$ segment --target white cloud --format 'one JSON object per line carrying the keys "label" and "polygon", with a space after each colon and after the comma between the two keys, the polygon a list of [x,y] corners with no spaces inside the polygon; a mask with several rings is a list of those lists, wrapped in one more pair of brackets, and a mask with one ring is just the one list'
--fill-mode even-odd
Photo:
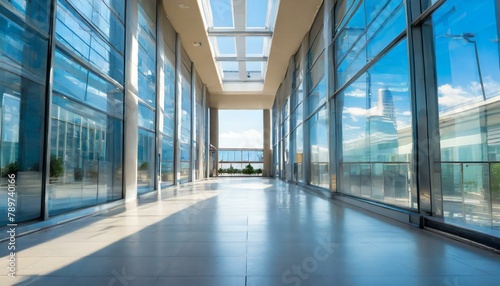
{"label": "white cloud", "polygon": [[344,108],[343,113],[345,113],[351,115],[351,117],[368,117],[368,116],[377,114],[378,110],[376,106],[370,109],[366,109],[357,107],[350,107]]}
{"label": "white cloud", "polygon": [[474,96],[462,88],[461,86],[455,87],[449,84],[445,84],[438,87],[439,99],[439,104],[443,106],[448,107],[458,105],[475,98]]}
{"label": "white cloud", "polygon": [[401,113],[403,116],[411,116],[411,111],[405,111]]}
{"label": "white cloud", "polygon": [[347,96],[360,98],[364,98],[366,96],[366,92],[363,90],[359,89],[355,89],[355,90],[348,92],[345,94]]}
{"label": "white cloud", "polygon": [[358,130],[362,128],[358,126],[353,126],[346,124],[344,128],[346,130]]}
{"label": "white cloud", "polygon": [[396,123],[397,129],[400,129],[405,127],[411,125],[411,121],[407,120],[397,120]]}
{"label": "white cloud", "polygon": [[255,129],[251,129],[238,132],[224,132],[219,135],[219,148],[263,148],[263,133]]}
{"label": "white cloud", "polygon": [[355,107],[348,107],[343,110],[343,113],[346,113],[352,116],[365,116],[365,117],[369,115],[369,110],[363,108]]}

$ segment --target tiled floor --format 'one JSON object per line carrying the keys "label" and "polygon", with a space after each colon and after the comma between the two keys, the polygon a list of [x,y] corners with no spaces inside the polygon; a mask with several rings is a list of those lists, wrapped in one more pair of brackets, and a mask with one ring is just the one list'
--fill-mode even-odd
{"label": "tiled floor", "polygon": [[0,244],[1,261],[6,264],[0,268],[0,285],[112,285],[122,286],[142,285],[219,286],[334,285],[500,285],[500,255],[460,243],[432,233],[386,219],[344,204],[329,201],[303,191],[296,187],[279,181],[256,178],[232,178],[198,183],[163,192],[161,200],[151,199],[142,200],[138,206],[127,206],[103,215],[86,218],[19,238],[17,242],[17,279],[7,278],[7,244]]}

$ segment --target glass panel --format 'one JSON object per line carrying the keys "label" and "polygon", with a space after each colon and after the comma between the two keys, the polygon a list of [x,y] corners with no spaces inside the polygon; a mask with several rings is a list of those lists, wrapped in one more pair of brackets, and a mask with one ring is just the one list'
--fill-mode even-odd
{"label": "glass panel", "polygon": [[107,75],[119,82],[123,84],[124,76],[124,62],[123,55],[102,38],[98,32],[93,30],[86,22],[81,19],[77,13],[70,5],[63,1],[58,1],[56,38],[62,43]]}
{"label": "glass panel", "polygon": [[249,160],[249,151],[242,151],[242,161],[248,162]]}
{"label": "glass panel", "polygon": [[326,83],[326,78],[323,78],[321,81],[315,88],[311,93],[308,98],[308,105],[309,109],[308,114],[310,114],[320,106],[325,100],[327,96],[326,87],[327,81]]}
{"label": "glass panel", "polygon": [[210,5],[212,13],[213,27],[233,27],[233,10],[231,0],[210,0]]}
{"label": "glass panel", "polygon": [[268,4],[268,0],[252,0],[250,1],[246,1],[246,6],[247,11],[246,24],[247,27],[266,27]]}
{"label": "glass panel", "polygon": [[155,114],[154,110],[152,110],[147,106],[139,102],[138,107],[138,126],[141,127],[149,129],[152,131],[156,130],[155,129],[155,118],[156,114]]}
{"label": "glass panel", "polygon": [[60,214],[71,210],[122,198],[122,193],[122,121],[109,116],[67,99],[54,95],[52,105],[51,128],[51,150],[49,192],[49,215]]}
{"label": "glass panel", "polygon": [[236,56],[236,51],[235,38],[233,37],[216,37],[212,39],[216,40],[218,51],[218,55],[221,56]]}
{"label": "glass panel", "polygon": [[323,107],[309,119],[311,153],[310,154],[310,164],[311,168],[310,171],[311,179],[310,184],[329,189],[329,167],[328,169],[329,162],[328,139],[328,115],[325,107]]}
{"label": "glass panel", "polygon": [[169,49],[165,49],[164,74],[164,86],[163,109],[163,127],[162,132],[170,137],[174,137],[175,123],[175,54]]}
{"label": "glass panel", "polygon": [[0,65],[11,68],[19,71],[23,70],[25,76],[40,82],[45,82],[45,78],[47,61],[47,51],[48,41],[31,29],[22,27],[15,22],[8,18],[4,14],[0,14]]}
{"label": "glass panel", "polygon": [[318,58],[325,48],[323,33],[323,29],[322,27],[320,31],[319,31],[317,36],[312,45],[308,54],[309,58],[308,63],[309,61],[308,67],[311,68],[315,63]]}
{"label": "glass panel", "polygon": [[138,133],[139,137],[138,141],[137,178],[137,188],[138,194],[147,193],[145,192],[153,191],[155,186],[154,185],[155,164],[156,160],[155,155],[155,134],[151,132],[141,129],[139,129]]}
{"label": "glass panel", "polygon": [[184,183],[189,181],[190,166],[190,145],[188,144],[181,143],[180,149],[180,155],[181,159],[180,166],[180,177],[179,179],[181,183]]}
{"label": "glass panel", "polygon": [[291,163],[289,158],[290,152],[289,146],[290,144],[289,136],[285,136],[283,140],[283,163],[284,169],[283,167],[284,172],[283,177],[287,180],[291,180]]}
{"label": "glass panel", "polygon": [[[7,1],[3,0],[1,5],[4,5],[19,12],[23,16],[25,21],[41,29],[48,34],[49,31],[49,23],[50,19],[49,15],[50,11],[50,1],[44,0],[9,0]],[[3,8],[0,7],[0,13]]]}
{"label": "glass panel", "polygon": [[173,137],[163,136],[162,141],[162,152],[161,159],[162,157],[161,168],[161,179],[162,187],[168,186],[173,184],[174,168],[174,163],[173,158],[174,154],[174,150],[173,146],[174,142]]}
{"label": "glass panel", "polygon": [[338,0],[335,6],[335,27],[337,30],[344,27],[344,26],[349,19],[353,12],[357,10],[359,6],[363,2],[360,0]]}
{"label": "glass panel", "polygon": [[491,195],[492,227],[496,228],[500,227],[500,163],[491,163],[490,166],[490,176],[491,183],[490,185]]}
{"label": "glass panel", "polygon": [[355,196],[360,196],[407,208],[417,208],[417,202],[413,200],[415,196],[413,181],[410,175],[412,169],[410,163],[413,145],[411,119],[411,104],[409,90],[407,43],[404,39],[385,55],[372,67],[341,93],[341,99],[343,103],[341,125],[342,142],[343,172],[343,184],[340,191]]}
{"label": "glass panel", "polygon": [[[246,62],[246,66],[247,72],[257,73],[261,73],[263,69],[263,65],[262,62],[258,62],[252,61],[250,62]],[[261,77],[260,74],[259,76]]]}
{"label": "glass panel", "polygon": [[301,82],[297,90],[297,103],[299,103],[303,101],[304,95],[303,86],[302,82]]}
{"label": "glass panel", "polygon": [[310,89],[314,89],[319,82],[324,77],[325,73],[325,69],[326,65],[325,60],[325,54],[323,53],[315,64],[311,69],[308,74],[308,78],[309,86]]}
{"label": "glass panel", "polygon": [[[263,56],[264,54],[264,37],[245,37],[246,43],[246,55],[249,56]],[[248,0],[247,3],[249,2]]]}
{"label": "glass panel", "polygon": [[123,94],[121,90],[112,84],[99,77],[74,61],[62,53],[56,50],[55,56],[53,89],[78,101],[84,102],[91,106],[99,109],[121,119],[123,112]]}
{"label": "glass panel", "polygon": [[383,2],[373,0],[365,2],[356,12],[353,17],[342,31],[340,36],[336,39],[336,63],[338,75],[338,87],[340,87],[351,78],[365,65],[369,62],[399,34],[405,29],[406,22],[404,6],[401,0],[387,0]]}
{"label": "glass panel", "polygon": [[295,132],[295,139],[296,145],[295,143],[296,148],[295,163],[294,173],[298,182],[304,182],[303,161],[303,155],[304,149],[303,151],[304,143],[303,126],[302,124],[297,127],[297,128]]}
{"label": "glass panel", "polygon": [[498,181],[500,177],[497,164],[500,159],[500,142],[498,138],[500,127],[499,115],[500,109],[500,77],[498,35],[498,1],[491,0],[475,2],[458,0],[445,2],[433,15],[427,23],[428,29],[424,39],[433,42],[431,46],[434,50],[439,112],[440,151],[441,159],[441,183],[443,206],[443,214],[445,221],[500,235],[498,213]]}
{"label": "glass panel", "polygon": [[223,73],[230,72],[236,72],[236,74],[239,70],[238,63],[237,61],[224,61],[226,62],[221,62],[222,68],[222,70],[225,72]]}
{"label": "glass panel", "polygon": [[[41,214],[42,162],[41,148],[43,143],[43,132],[45,87],[20,76],[5,71],[0,68],[0,132],[1,136],[0,147],[0,225],[4,226],[8,223],[14,223],[8,217],[9,199],[16,199],[16,210],[15,223],[19,223],[27,220],[39,218]],[[15,185],[15,192],[13,192],[12,185]],[[9,193],[15,193],[11,197]]]}
{"label": "glass panel", "polygon": [[139,45],[138,50],[138,96],[146,102],[149,105],[154,108],[156,104],[156,43],[155,24],[142,8],[139,2],[138,29],[139,29],[137,41]]}
{"label": "glass panel", "polygon": [[[99,33],[104,36],[106,40],[110,42],[112,46],[122,54],[124,54],[124,36],[125,32],[124,25],[124,1],[113,1],[112,5],[102,2],[104,1],[108,2],[110,0],[67,0],[74,9],[101,32]],[[61,6],[63,1],[59,1],[59,6]]]}
{"label": "glass panel", "polygon": [[182,89],[181,120],[181,164],[180,168],[181,168],[180,182],[183,183],[188,181],[190,172],[191,161],[191,129],[192,111],[191,104],[192,100],[191,95],[191,75],[189,71],[182,65],[181,78]]}

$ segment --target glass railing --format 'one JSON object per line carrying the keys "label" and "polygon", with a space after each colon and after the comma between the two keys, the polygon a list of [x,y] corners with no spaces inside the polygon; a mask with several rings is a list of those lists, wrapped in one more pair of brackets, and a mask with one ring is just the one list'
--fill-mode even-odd
{"label": "glass railing", "polygon": [[218,152],[218,164],[219,176],[233,176],[237,175],[248,176],[261,176],[263,167],[263,149],[243,148],[221,148]]}

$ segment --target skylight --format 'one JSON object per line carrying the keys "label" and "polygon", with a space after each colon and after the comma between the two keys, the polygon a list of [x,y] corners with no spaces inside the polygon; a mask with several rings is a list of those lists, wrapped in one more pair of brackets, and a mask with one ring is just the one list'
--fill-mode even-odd
{"label": "skylight", "polygon": [[265,76],[270,47],[279,0],[202,0],[211,45],[213,50],[218,71],[223,83],[247,83],[263,83]]}

